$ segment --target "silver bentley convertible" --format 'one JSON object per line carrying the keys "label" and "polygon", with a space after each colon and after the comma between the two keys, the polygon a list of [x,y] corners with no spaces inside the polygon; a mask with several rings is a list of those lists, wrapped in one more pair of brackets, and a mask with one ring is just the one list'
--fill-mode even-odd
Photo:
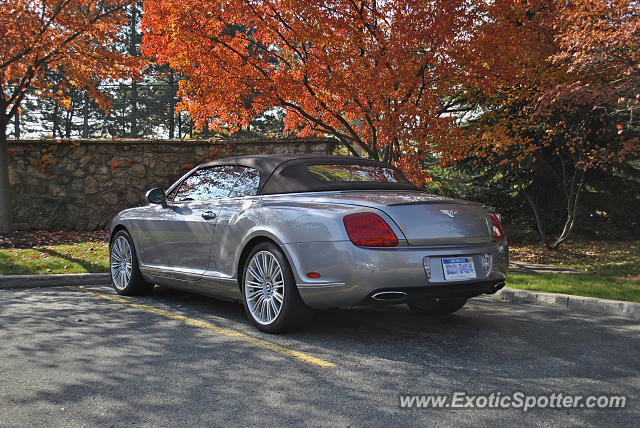
{"label": "silver bentley convertible", "polygon": [[485,293],[494,293],[503,287],[508,263],[507,241],[497,213],[476,203],[425,194],[407,180],[403,173],[389,164],[357,158],[316,155],[257,155],[222,159],[200,165],[187,173],[166,190],[155,188],[147,193],[148,205],[122,211],[113,219],[110,236],[110,270],[113,286],[119,294],[130,295],[148,292],[157,284],[223,299],[241,301],[251,322],[261,330],[274,333],[301,327],[314,309],[360,305],[407,303],[415,312],[426,315],[446,315],[460,309],[469,298]]}

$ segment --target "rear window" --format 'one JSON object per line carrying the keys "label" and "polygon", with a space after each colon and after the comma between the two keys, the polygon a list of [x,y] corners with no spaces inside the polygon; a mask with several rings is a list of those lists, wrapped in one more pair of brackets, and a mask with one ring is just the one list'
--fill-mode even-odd
{"label": "rear window", "polygon": [[321,164],[317,165],[312,165],[307,167],[308,171],[318,180],[329,182],[376,182],[399,183],[409,183],[401,174],[394,170],[383,166],[371,165],[357,165],[351,164],[347,165],[331,164]]}

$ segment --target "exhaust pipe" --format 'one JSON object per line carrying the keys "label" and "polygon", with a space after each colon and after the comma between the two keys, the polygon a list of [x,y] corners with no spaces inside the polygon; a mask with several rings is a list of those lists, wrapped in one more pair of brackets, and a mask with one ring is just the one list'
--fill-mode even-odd
{"label": "exhaust pipe", "polygon": [[370,296],[375,300],[383,302],[390,302],[404,300],[407,295],[405,292],[399,291],[381,291],[383,292],[378,292]]}
{"label": "exhaust pipe", "polygon": [[490,289],[490,290],[489,294],[493,294],[502,289],[505,285],[504,281],[499,283],[493,284]]}

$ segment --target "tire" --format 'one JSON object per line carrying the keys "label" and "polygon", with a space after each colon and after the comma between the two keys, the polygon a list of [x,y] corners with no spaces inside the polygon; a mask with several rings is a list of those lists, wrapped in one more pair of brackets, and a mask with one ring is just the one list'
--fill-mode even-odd
{"label": "tire", "polygon": [[140,271],[134,244],[128,232],[124,229],[117,232],[113,237],[110,244],[110,274],[112,285],[118,294],[128,296],[144,294],[148,294],[152,290],[154,285],[145,281]]}
{"label": "tire", "polygon": [[452,298],[448,299],[439,299],[434,302],[425,304],[417,303],[409,303],[408,306],[415,312],[421,315],[437,317],[445,316],[453,313],[459,310],[466,304],[467,300],[466,298]]}
{"label": "tire", "polygon": [[301,328],[311,319],[311,312],[301,299],[299,295],[291,267],[281,250],[275,245],[269,242],[263,242],[254,247],[247,258],[243,269],[241,281],[241,288],[245,310],[251,323],[260,330],[269,333],[280,333]]}

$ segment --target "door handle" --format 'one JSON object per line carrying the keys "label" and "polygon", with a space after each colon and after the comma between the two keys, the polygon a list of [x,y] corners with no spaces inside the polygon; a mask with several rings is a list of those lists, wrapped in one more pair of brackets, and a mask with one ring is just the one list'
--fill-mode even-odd
{"label": "door handle", "polygon": [[217,216],[214,212],[210,211],[206,211],[201,214],[201,215],[205,220],[215,219]]}

